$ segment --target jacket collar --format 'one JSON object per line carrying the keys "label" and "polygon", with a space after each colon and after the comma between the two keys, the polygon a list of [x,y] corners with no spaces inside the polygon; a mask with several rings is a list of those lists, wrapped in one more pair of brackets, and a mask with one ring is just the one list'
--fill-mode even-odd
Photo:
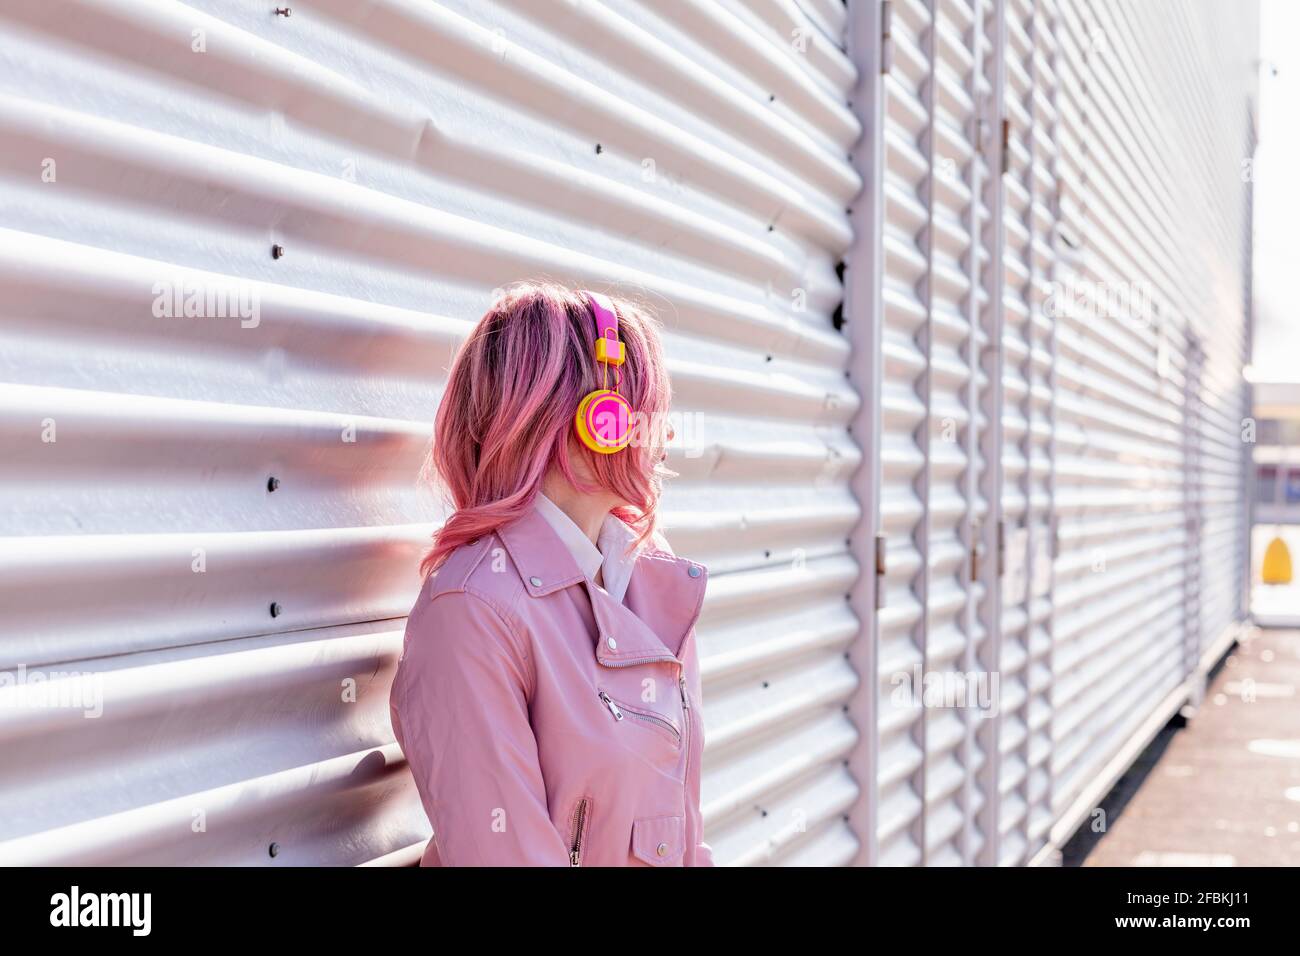
{"label": "jacket collar", "polygon": [[569,548],[536,508],[531,506],[522,516],[498,529],[497,533],[506,547],[528,593],[534,597],[541,597],[585,580],[585,576]]}
{"label": "jacket collar", "polygon": [[612,596],[592,584],[578,565],[572,553],[542,514],[532,507],[524,515],[497,530],[529,596],[537,599],[574,585],[586,586],[598,630],[595,648],[596,658],[605,666],[624,666],[658,660],[680,662],[685,640],[699,616],[707,582],[707,570],[699,563],[655,549],[644,549],[637,553],[623,603],[614,600]]}
{"label": "jacket collar", "polygon": [[630,550],[636,536],[636,532],[612,514],[605,515],[596,544],[575,524],[569,516],[540,490],[536,495],[534,507],[547,521],[569,550],[586,578],[590,579],[603,572],[602,588],[619,601],[623,600],[637,554]]}
{"label": "jacket collar", "polygon": [[[543,492],[538,491],[534,500],[534,509],[542,514],[569,550],[584,575],[591,578],[603,567],[604,557],[599,547],[570,519],[568,515],[553,502]],[[601,533],[612,523],[623,524],[615,518],[607,515]]]}

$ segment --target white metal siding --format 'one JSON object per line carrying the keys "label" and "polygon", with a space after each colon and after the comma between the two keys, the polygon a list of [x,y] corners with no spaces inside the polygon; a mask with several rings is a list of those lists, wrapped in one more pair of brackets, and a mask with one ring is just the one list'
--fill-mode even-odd
{"label": "white metal siding", "polygon": [[1040,608],[1029,587],[1035,532],[1040,529],[1035,437],[1041,421],[1041,351],[1036,351],[1038,312],[1031,280],[1035,158],[1032,146],[1035,138],[1032,5],[1020,0],[1007,0],[1005,10],[1003,115],[1007,128],[1003,183],[1003,237],[1001,299],[1002,388],[1001,401],[1002,478],[998,548],[1001,576],[999,673],[1001,697],[995,725],[999,731],[997,863],[1023,854],[1027,828],[1031,689],[1034,649],[1039,632]]}
{"label": "white metal siding", "polygon": [[1001,104],[1006,126],[1002,199],[1001,296],[992,300],[1002,311],[988,331],[1001,342],[1001,388],[994,401],[999,404],[1000,502],[996,530],[987,543],[996,551],[996,574],[1001,578],[996,609],[1000,622],[997,656],[1000,704],[990,723],[998,738],[996,817],[988,818],[994,833],[982,863],[1019,863],[1041,845],[1050,822],[1050,741],[1055,459],[1055,324],[1049,308],[1056,265],[1056,144],[1055,4],[1038,0],[1010,0],[1003,34],[1004,86]]}
{"label": "white metal siding", "polygon": [[[4,320],[0,340],[0,435],[6,464],[0,534],[3,669],[91,671],[104,677],[104,716],[2,708],[6,782],[0,790],[0,860],[50,863],[412,863],[429,830],[387,723],[387,693],[420,551],[441,512],[413,483],[452,350],[503,283],[537,274],[642,295],[664,320],[678,411],[694,415],[671,462],[682,474],[665,501],[669,540],[714,572],[700,627],[708,744],[704,790],[707,835],[722,862],[848,862],[862,849],[845,820],[860,791],[844,764],[860,737],[842,708],[858,684],[846,655],[861,630],[845,599],[858,573],[845,541],[860,512],[846,484],[860,457],[845,428],[858,404],[845,378],[849,347],[830,319],[843,298],[835,267],[851,241],[846,209],[861,185],[846,157],[861,128],[845,101],[857,72],[841,49],[846,11],[836,2],[608,4],[306,0],[282,18],[267,3],[12,0],[0,9],[0,195],[7,211],[0,239]],[[262,312],[255,328],[232,318],[154,318],[150,306],[159,280],[258,296]],[[57,425],[57,442],[41,441],[45,420]]]}
{"label": "white metal siding", "polygon": [[1057,324],[1047,318],[1044,308],[1057,272],[1057,214],[1059,202],[1059,127],[1057,62],[1059,21],[1056,0],[1034,0],[1031,27],[1032,122],[1030,191],[1032,206],[1030,221],[1030,365],[1033,377],[1030,402],[1030,434],[1026,443],[1031,464],[1027,481],[1030,503],[1025,576],[1030,623],[1028,691],[1025,713],[1026,737],[1023,748],[1026,771],[1024,790],[1026,804],[1024,857],[1003,851],[999,862],[1017,862],[1038,849],[1046,840],[1052,822],[1050,760],[1053,747],[1050,731],[1054,687],[1053,666],[1053,639],[1056,473],[1056,439],[1058,428],[1056,397]]}
{"label": "white metal siding", "polygon": [[928,440],[927,401],[917,390],[926,370],[926,358],[920,338],[929,310],[924,284],[929,266],[927,238],[929,208],[925,198],[931,172],[931,107],[925,90],[932,74],[933,48],[928,38],[932,10],[923,0],[907,0],[893,4],[891,28],[893,59],[885,81],[880,130],[883,150],[881,339],[879,491],[880,529],[886,541],[886,575],[878,586],[882,592],[878,624],[879,763],[877,780],[879,864],[918,864],[924,857],[925,730],[922,709],[909,700],[896,702],[894,674],[909,675],[925,661],[925,598],[928,575],[921,544],[928,535],[926,516]]}
{"label": "white metal siding", "polygon": [[[980,300],[980,271],[986,258],[980,235],[985,216],[978,189],[988,174],[980,143],[980,106],[987,94],[981,69],[988,52],[983,33],[982,3],[963,0],[944,0],[935,6],[932,154],[934,169],[929,191],[931,197],[928,328],[923,339],[928,348],[928,554],[925,670],[953,677],[972,671],[981,632],[975,618],[978,590],[971,576],[971,540],[985,511],[977,488],[980,473],[978,439],[982,420],[977,405],[979,383],[977,328]],[[973,710],[926,709],[926,844],[927,862],[955,865],[972,863],[978,847],[974,821],[985,799],[977,778],[983,759],[976,736],[979,720]]]}
{"label": "white metal siding", "polygon": [[[1057,516],[1060,539],[1053,625],[1052,806],[1059,815],[1195,667],[1199,652],[1217,643],[1241,614],[1232,599],[1240,587],[1241,511],[1224,503],[1240,480],[1245,266],[1242,233],[1247,197],[1239,170],[1252,108],[1253,5],[1061,2],[1062,117],[1063,223],[1080,253],[1064,257],[1061,281],[1081,281],[1083,311],[1068,309],[1057,327]],[[1138,284],[1150,296],[1150,309],[1115,309],[1086,297]],[[1197,343],[1216,365],[1210,377],[1200,366]]]}
{"label": "white metal siding", "polygon": [[[1253,151],[1255,5],[1196,0],[741,0],[638,3],[304,0],[287,19],[265,3],[11,0],[0,9],[0,288],[0,492],[0,671],[87,671],[103,679],[103,717],[65,708],[1,708],[0,860],[7,862],[411,864],[429,831],[387,721],[387,694],[420,552],[442,512],[415,480],[448,362],[499,284],[535,275],[640,294],[662,316],[681,425],[664,513],[673,546],[712,568],[699,629],[708,738],[703,795],[707,836],[722,863],[1019,864],[1062,839],[1241,617],[1246,547],[1242,429],[1250,232],[1241,161]],[[259,319],[154,317],[158,283],[256,297]],[[912,680],[996,676],[996,712],[919,705]],[[1123,288],[1150,292],[1151,309],[1108,301]]]}
{"label": "white metal siding", "polygon": [[[858,658],[876,692],[873,825],[879,844],[867,856],[882,864],[1024,863],[1069,834],[1123,758],[1183,694],[1241,617],[1243,349],[1246,333],[1248,208],[1238,164],[1252,149],[1254,12],[1248,3],[1238,15],[1212,3],[1051,0],[898,0],[859,17],[853,35],[857,56],[883,76],[868,86],[868,148],[858,165],[880,196],[854,224],[879,236],[878,256],[860,234],[851,265],[848,319],[878,341],[879,356],[854,360],[865,426],[879,425],[855,488],[869,509],[858,536],[883,535],[886,560],[873,587],[859,587],[858,609],[876,604],[874,654]],[[974,716],[953,707],[921,707],[892,695],[895,680],[919,667],[929,679],[982,670],[999,680],[996,714]],[[943,421],[959,423],[957,443],[939,441]]]}

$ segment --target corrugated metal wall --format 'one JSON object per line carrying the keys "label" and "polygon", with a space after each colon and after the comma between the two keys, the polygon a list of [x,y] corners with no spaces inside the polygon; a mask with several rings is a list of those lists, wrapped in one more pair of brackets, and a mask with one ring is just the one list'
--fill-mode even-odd
{"label": "corrugated metal wall", "polygon": [[[638,294],[662,315],[680,417],[665,519],[674,548],[711,566],[711,588],[699,626],[708,740],[704,794],[707,836],[722,863],[1021,864],[1061,841],[1242,615],[1245,550],[1241,440],[1249,220],[1239,162],[1253,150],[1254,5],[1110,0],[742,0],[633,3],[303,0],[285,17],[263,2],[11,1],[0,7],[0,287],[0,484],[0,671],[58,676],[51,689],[95,687],[102,717],[71,707],[1,707],[0,862],[411,864],[429,831],[387,721],[387,694],[420,552],[442,506],[413,483],[453,349],[502,283],[539,275]],[[926,705],[927,681],[992,702],[989,708]]]}
{"label": "corrugated metal wall", "polygon": [[1241,518],[1241,421],[1249,414],[1241,371],[1246,359],[1244,302],[1248,300],[1248,193],[1241,171],[1251,127],[1256,75],[1257,14],[1252,3],[1060,3],[1062,129],[1060,220],[1073,245],[1059,260],[1055,283],[1067,293],[1056,332],[1056,516],[1059,539],[1053,628],[1052,803],[1054,815],[1072,819],[1071,808],[1150,719],[1242,615],[1241,574],[1247,530]]}
{"label": "corrugated metal wall", "polygon": [[[989,184],[990,46],[986,31],[995,22],[992,5],[958,0],[942,3],[898,2],[889,9],[891,60],[882,89],[879,313],[881,368],[879,375],[879,426],[879,532],[884,538],[878,621],[878,863],[973,863],[980,848],[974,819],[988,804],[979,718],[967,710],[923,707],[916,674],[932,674],[943,680],[975,670],[986,629],[976,611],[989,579],[971,561],[971,549],[987,513],[983,438],[988,424],[978,400],[988,378],[980,363],[986,338],[978,323],[986,302],[979,277],[990,261],[989,213],[982,194]],[[867,316],[870,305],[850,309],[850,322]]]}
{"label": "corrugated metal wall", "polygon": [[[344,864],[413,861],[428,827],[387,722],[387,689],[416,582],[414,561],[440,512],[413,484],[451,352],[501,284],[538,274],[642,295],[666,322],[681,440],[665,514],[673,547],[710,565],[713,578],[700,629],[709,740],[704,796],[709,838],[725,861],[848,862],[859,849],[844,816],[860,793],[844,763],[859,737],[842,707],[857,683],[846,655],[860,628],[844,597],[858,573],[846,541],[859,512],[847,483],[860,458],[845,428],[858,403],[846,379],[849,345],[831,319],[843,299],[836,266],[852,239],[845,209],[861,185],[846,157],[861,128],[845,101],[857,73],[841,48],[846,15],[842,3],[514,3],[303,0],[284,18],[268,3],[13,0],[0,7],[0,285],[0,406],[6,507],[0,515],[1,669],[87,672],[102,678],[103,716],[87,720],[75,709],[1,708],[0,861]],[[172,288],[257,304],[257,317],[156,316],[154,299]]]}
{"label": "corrugated metal wall", "polygon": [[[865,509],[857,550],[882,556],[853,597],[876,640],[857,658],[877,696],[854,709],[879,748],[863,765],[877,789],[859,823],[877,838],[864,857],[883,864],[1035,863],[1070,834],[1153,732],[1185,701],[1195,701],[1205,667],[1243,618],[1242,420],[1248,413],[1243,379],[1249,291],[1249,196],[1241,164],[1253,151],[1256,15],[1252,4],[1051,0],[897,0],[857,6],[851,41],[864,75],[857,91],[869,132],[857,162],[871,195],[858,204],[847,289],[866,465],[854,484]],[[926,689],[987,693],[994,706],[975,713],[953,700],[897,693],[925,682]]]}

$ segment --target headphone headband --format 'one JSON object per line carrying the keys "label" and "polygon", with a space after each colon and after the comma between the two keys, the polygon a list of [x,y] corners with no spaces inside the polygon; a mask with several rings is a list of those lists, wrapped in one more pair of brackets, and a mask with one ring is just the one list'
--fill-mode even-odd
{"label": "headphone headband", "polygon": [[618,316],[611,301],[606,295],[584,289],[584,294],[588,299],[595,319],[597,331],[597,339],[608,339],[614,341],[618,341]]}

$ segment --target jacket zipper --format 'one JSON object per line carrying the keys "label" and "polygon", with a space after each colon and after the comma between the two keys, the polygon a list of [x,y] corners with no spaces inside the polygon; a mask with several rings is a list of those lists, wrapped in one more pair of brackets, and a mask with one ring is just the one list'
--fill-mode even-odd
{"label": "jacket zipper", "polygon": [[588,799],[584,797],[579,802],[574,812],[573,821],[573,834],[569,854],[571,866],[579,866],[587,817]]}
{"label": "jacket zipper", "polygon": [[669,662],[677,662],[677,658],[671,655],[659,655],[648,657],[617,661],[611,661],[601,660],[600,662],[603,666],[612,667],[627,667],[646,663]]}
{"label": "jacket zipper", "polygon": [[603,691],[599,691],[599,696],[616,719],[620,721],[623,719],[624,715],[622,711],[607,693]]}
{"label": "jacket zipper", "polygon": [[666,719],[650,713],[637,710],[625,705],[621,708],[606,692],[600,691],[599,696],[617,720],[622,720],[626,714],[635,718],[655,724],[663,728],[668,732],[680,743],[682,732]]}
{"label": "jacket zipper", "polygon": [[682,702],[685,731],[684,735],[686,750],[684,775],[682,780],[689,780],[690,748],[691,709],[686,689],[683,671],[679,669],[679,679],[678,684]]}

